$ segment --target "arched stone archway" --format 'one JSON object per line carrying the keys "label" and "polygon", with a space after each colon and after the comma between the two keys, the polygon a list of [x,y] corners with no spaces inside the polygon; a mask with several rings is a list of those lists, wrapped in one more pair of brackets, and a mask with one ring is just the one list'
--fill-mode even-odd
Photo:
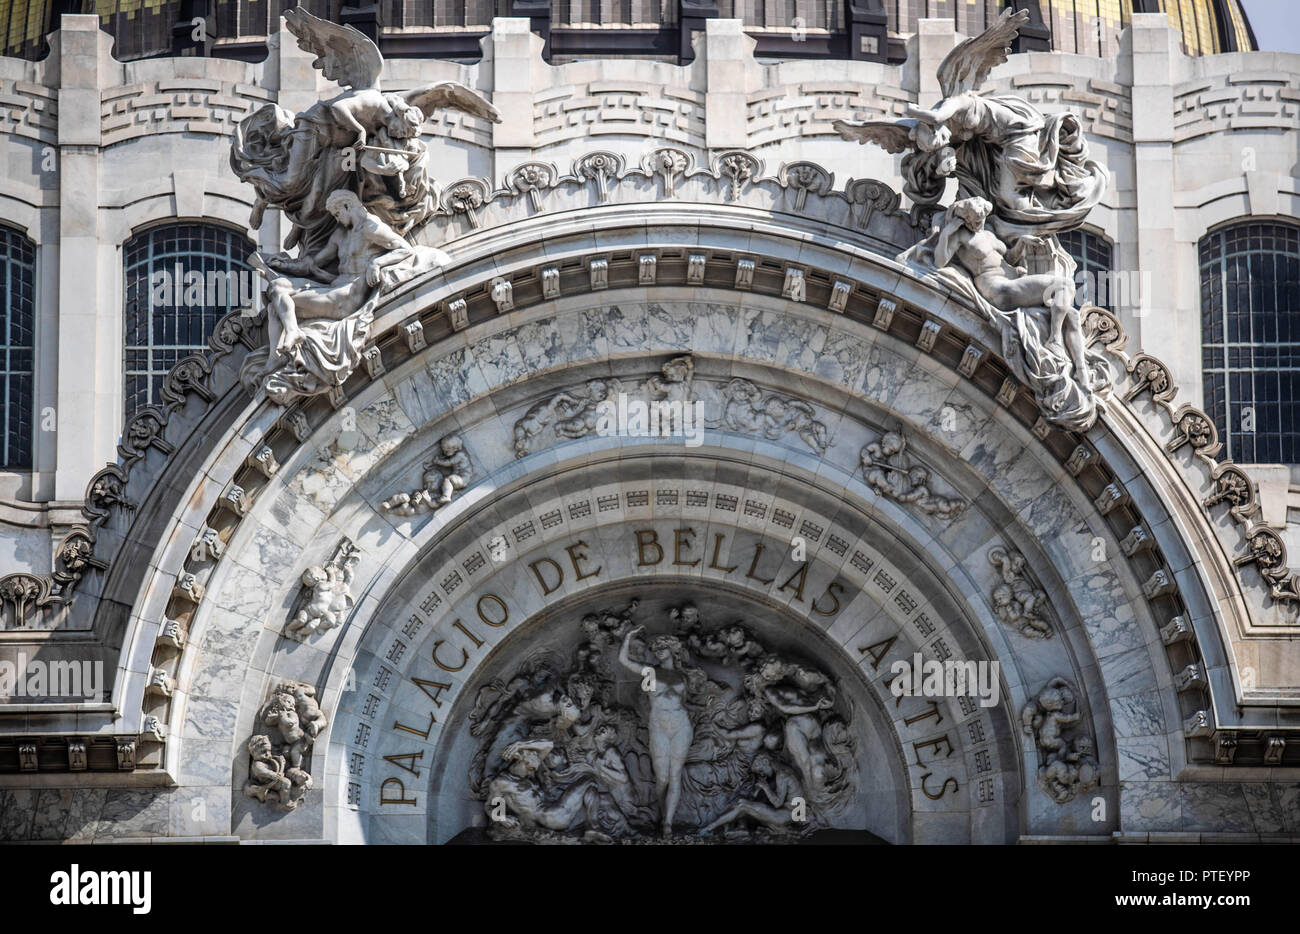
{"label": "arched stone archway", "polygon": [[[463,800],[447,811],[442,794],[462,794],[463,738],[442,746],[442,724],[465,722],[464,681],[439,670],[430,646],[453,635],[492,663],[474,678],[503,677],[535,638],[576,623],[544,598],[579,599],[529,578],[530,561],[569,561],[577,540],[606,577],[578,588],[589,605],[611,605],[644,585],[657,605],[698,600],[701,586],[758,588],[752,603],[813,626],[804,656],[852,664],[865,684],[855,722],[878,730],[893,759],[862,764],[872,774],[906,776],[888,787],[898,805],[863,829],[892,840],[993,840],[1110,832],[1122,810],[1120,769],[1140,755],[1152,793],[1175,774],[1182,752],[1181,717],[1160,639],[1170,594],[1144,594],[1150,548],[1125,555],[1099,492],[1098,462],[1124,476],[1128,502],[1140,499],[1154,536],[1171,527],[1167,505],[1144,488],[1138,458],[1104,421],[1088,440],[1097,458],[1076,473],[1029,421],[959,369],[971,343],[959,305],[928,302],[928,313],[899,302],[889,328],[873,327],[883,298],[928,295],[928,287],[892,280],[893,292],[875,291],[872,260],[857,279],[867,309],[836,313],[756,288],[671,286],[674,256],[659,254],[659,284],[618,286],[595,292],[571,287],[558,299],[530,303],[521,287],[508,314],[470,317],[467,328],[440,333],[447,295],[473,295],[477,268],[436,288],[419,282],[387,307],[376,376],[297,425],[264,402],[225,411],[224,440],[208,449],[205,481],[187,491],[196,514],[217,516],[226,554],[200,570],[209,598],[190,608],[155,582],[153,607],[190,629],[169,707],[166,761],[177,772],[200,770],[232,803],[232,828],[240,835],[347,840],[446,840],[466,817]],[[605,379],[636,391],[685,355],[709,419],[699,445],[589,432],[561,438],[550,424],[519,454],[517,426],[538,404]],[[248,769],[243,743],[275,683],[286,678],[313,683],[332,720],[311,756],[321,802],[279,817],[240,795]],[[1058,805],[1036,788],[1038,750],[1020,725],[1021,709],[1056,677],[1076,686],[1083,733],[1095,737],[1109,824],[1091,820],[1091,797]],[[987,712],[950,703],[928,716],[928,701],[890,695],[891,664],[917,651],[931,658],[999,662],[999,704]],[[299,643],[284,636],[308,566],[326,564],[344,539],[361,549],[347,624]],[[464,440],[475,471],[466,488],[433,516],[397,517],[381,509],[385,498],[415,487],[437,441],[454,434]],[[882,494],[863,471],[862,450],[888,431],[903,435],[910,461],[927,472],[929,494],[966,505],[947,518]],[[1031,638],[998,617],[999,570],[988,557],[999,547],[1025,556],[1025,580],[1047,597],[1049,638]],[[807,407],[825,434],[725,424],[728,384],[735,379]],[[717,564],[736,573],[664,567],[635,568],[639,530],[668,550],[685,528],[702,562],[721,533]],[[511,626],[467,635],[447,628],[474,615],[488,592],[510,606]],[[925,319],[944,322],[929,352],[899,336]],[[838,579],[839,623],[821,620],[810,606]],[[225,481],[243,484],[248,507],[240,516],[219,506]],[[282,466],[269,478],[247,463],[263,442]],[[809,551],[806,583],[784,557],[798,536]],[[736,261],[705,243],[709,266]],[[172,534],[172,554],[194,531],[186,523]],[[419,321],[425,347],[399,324]],[[510,577],[491,556],[504,543]],[[457,690],[428,688],[443,673]]]}

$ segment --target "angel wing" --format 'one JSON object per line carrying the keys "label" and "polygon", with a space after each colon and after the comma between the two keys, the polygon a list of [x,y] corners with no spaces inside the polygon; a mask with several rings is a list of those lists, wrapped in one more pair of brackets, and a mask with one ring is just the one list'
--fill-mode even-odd
{"label": "angel wing", "polygon": [[1025,10],[1013,12],[1008,6],[991,27],[978,36],[964,41],[958,45],[944,58],[937,71],[937,77],[945,99],[963,92],[976,91],[994,67],[1007,61],[1011,44],[1018,36],[1020,27],[1030,19],[1030,13]]}
{"label": "angel wing", "polygon": [[875,143],[890,153],[895,154],[915,148],[910,133],[919,121],[909,118],[896,121],[871,121],[861,124],[855,124],[840,120],[835,120],[832,125],[844,140],[855,140],[861,144]]}
{"label": "angel wing", "polygon": [[299,7],[295,7],[283,13],[287,26],[297,39],[300,48],[317,56],[312,65],[327,77],[341,85],[359,90],[376,87],[383,64],[381,53],[373,42],[352,26],[336,24],[320,18]]}
{"label": "angel wing", "polygon": [[402,96],[410,103],[420,109],[428,117],[439,109],[453,108],[496,123],[502,122],[498,110],[488,101],[476,92],[461,84],[451,81],[444,81],[403,92]]}

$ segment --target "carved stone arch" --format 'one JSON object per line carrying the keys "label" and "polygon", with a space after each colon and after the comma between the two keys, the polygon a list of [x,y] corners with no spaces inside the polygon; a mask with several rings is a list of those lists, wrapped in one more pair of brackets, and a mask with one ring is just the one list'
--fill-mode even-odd
{"label": "carved stone arch", "polygon": [[[188,503],[181,520],[159,530],[156,549],[130,572],[118,564],[114,601],[134,609],[123,640],[132,648],[115,695],[124,705],[142,704],[138,723],[159,715],[169,741],[157,752],[168,772],[179,776],[193,758],[239,762],[255,716],[277,678],[315,680],[324,706],[338,717],[314,753],[327,769],[322,805],[347,826],[350,753],[342,726],[363,691],[347,699],[349,655],[366,635],[357,621],[370,618],[399,573],[419,556],[417,541],[392,530],[397,553],[382,564],[346,529],[364,503],[373,516],[379,500],[416,479],[433,441],[453,431],[470,431],[475,410],[506,413],[587,376],[560,366],[512,372],[521,363],[545,364],[522,338],[552,334],[583,353],[563,360],[605,370],[690,351],[734,362],[737,375],[844,418],[851,401],[877,409],[875,429],[903,428],[919,461],[968,501],[983,498],[1005,534],[1023,548],[1034,579],[1077,623],[1068,641],[1074,662],[1028,669],[1015,703],[1027,703],[1055,676],[1072,680],[1085,698],[1090,728],[1102,744],[1103,786],[1116,793],[1117,764],[1162,742],[1155,768],[1168,779],[1183,765],[1183,704],[1221,711],[1214,678],[1175,696],[1160,634],[1180,601],[1210,669],[1227,664],[1216,640],[1223,620],[1207,595],[1236,582],[1213,567],[1193,565],[1184,537],[1197,515],[1167,501],[1160,483],[1186,483],[1137,413],[1113,407],[1085,438],[1044,429],[1026,392],[1007,395],[996,343],[975,314],[931,285],[900,277],[893,263],[862,253],[848,257],[814,240],[793,241],[760,227],[736,250],[726,209],[713,209],[708,222],[693,219],[689,243],[653,232],[573,234],[551,224],[550,237],[508,251],[499,235],[486,229],[458,255],[458,266],[404,287],[379,309],[373,333],[383,366],[374,379],[361,368],[334,402],[321,398],[287,411],[233,390],[238,353],[218,361],[211,376],[220,398],[209,410],[178,410],[169,426],[187,439],[169,459],[151,448],[153,482],[138,488],[144,499]],[[766,320],[782,337],[717,354],[688,340],[668,340],[671,329],[645,309],[636,313],[630,341],[587,341],[556,317],[681,302],[674,282],[691,275],[694,255],[701,255],[705,285],[691,299],[716,308],[707,315],[684,310],[677,316],[705,328],[710,314],[740,334],[746,321]],[[362,549],[353,615],[324,648],[284,641],[280,633],[298,598],[303,565],[327,563],[343,536]],[[920,390],[912,411],[874,397],[863,377],[846,387],[825,342],[831,331],[911,360],[909,391]],[[1103,591],[1089,594],[1087,556],[1065,552],[1100,537],[1115,554],[1134,508],[1146,519],[1149,541]],[[1087,536],[1013,531],[1047,502],[1071,504]],[[1043,478],[1020,492],[1020,506],[996,505],[1008,489],[962,485],[981,464],[1009,488],[1022,462]],[[186,560],[197,533],[215,517],[228,537],[225,556],[191,570]],[[997,742],[1017,744],[1015,793],[1036,796],[1032,742],[1012,729]],[[610,255],[608,288],[592,295],[590,269],[573,261],[594,245]],[[962,458],[971,436],[983,433],[1004,442],[1012,460]],[[178,657],[150,652],[170,619],[192,629]],[[502,274],[514,278],[515,309],[499,316],[485,285]],[[805,302],[781,299],[782,283],[795,261],[808,272]],[[979,415],[953,435],[936,416],[950,400]],[[823,460],[796,438],[771,463],[807,461],[814,476]],[[494,467],[492,489],[524,477],[534,468],[528,458]],[[146,689],[157,662],[174,674],[175,689],[165,703]],[[274,826],[256,821],[239,832],[298,835],[307,811]],[[987,575],[964,586],[965,598],[991,621]],[[660,249],[656,285],[637,284],[636,255]],[[187,603],[175,590],[187,572],[219,599]],[[1161,554],[1175,589],[1157,583],[1148,598],[1140,589]],[[1117,813],[1165,787],[1156,780],[1137,790],[1126,783]],[[221,503],[232,484],[244,487],[252,508],[239,516]],[[348,408],[357,422],[359,451],[338,447]],[[1099,607],[1139,602],[1118,630]],[[545,302],[541,270],[559,269],[560,297]],[[738,255],[756,257],[749,287],[737,287]],[[264,446],[283,467],[267,476],[252,460]],[[849,281],[851,297],[840,310],[829,310],[837,281]],[[878,382],[897,403],[900,372],[885,369]],[[257,575],[272,554],[285,570],[274,582]],[[446,305],[466,302],[464,324],[454,330]],[[857,437],[836,470],[849,473],[863,438]],[[899,503],[875,502],[879,514],[908,515]],[[472,483],[449,509],[483,495]],[[238,775],[224,767],[219,773],[238,798]],[[452,359],[468,374],[462,383],[440,359]],[[1058,820],[1056,804],[1041,800],[1034,807]],[[927,348],[920,348],[927,321],[938,326]],[[989,576],[986,538],[975,556]],[[408,325],[415,322],[425,346],[415,348]],[[478,466],[483,456],[470,435],[468,452]],[[989,621],[1004,644],[1016,635]],[[872,499],[862,479],[855,477],[860,499]],[[1166,476],[1154,483],[1143,475],[1154,467]],[[1016,833],[1034,833],[1041,824],[1016,825]],[[923,524],[914,540],[934,540]]]}

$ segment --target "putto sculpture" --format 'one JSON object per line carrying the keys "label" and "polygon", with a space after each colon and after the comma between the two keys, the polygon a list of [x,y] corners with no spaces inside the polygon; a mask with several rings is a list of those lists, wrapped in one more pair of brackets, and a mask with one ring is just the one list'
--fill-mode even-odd
{"label": "putto sculpture", "polygon": [[1058,677],[1050,680],[1022,710],[1022,728],[1037,746],[1039,766],[1037,777],[1039,787],[1058,804],[1068,803],[1080,793],[1091,790],[1100,784],[1100,767],[1095,755],[1095,745],[1090,735],[1077,733],[1076,726],[1083,717],[1078,709],[1076,689],[1063,678]]}
{"label": "putto sculpture", "polygon": [[284,245],[298,254],[255,255],[251,261],[268,282],[268,348],[251,356],[242,373],[250,389],[263,388],[274,402],[284,405],[331,390],[342,384],[359,364],[377,298],[411,278],[450,261],[442,251],[415,243],[414,234],[437,208],[436,184],[427,176],[428,149],[419,137],[425,118],[441,108],[453,108],[499,123],[498,111],[477,93],[455,82],[439,82],[400,93],[385,93],[378,88],[383,61],[376,45],[353,27],[327,22],[299,8],[285,12],[286,24],[303,49],[318,55],[312,65],[348,90],[295,116],[276,104],[267,104],[239,123],[229,158],[234,173],[258,192],[249,225],[259,227],[266,207],[279,208],[293,225]]}
{"label": "putto sculpture", "polygon": [[667,626],[640,623],[635,599],[623,609],[593,612],[581,619],[579,641],[566,656],[551,649],[537,653],[507,678],[493,680],[478,690],[470,717],[470,733],[481,741],[470,768],[470,790],[482,801],[490,838],[549,843],[661,840],[684,842],[708,839],[785,840],[831,824],[855,796],[857,769],[847,711],[829,675],[795,658],[772,652],[739,623],[705,629],[697,609],[688,603],[667,612]]}
{"label": "putto sculpture", "polygon": [[933,482],[929,470],[917,463],[906,452],[907,440],[900,432],[889,431],[863,447],[860,453],[860,461],[866,482],[881,495],[901,503],[910,505],[944,522],[958,517],[967,504],[961,498],[940,496],[933,492]]}
{"label": "putto sculpture", "polygon": [[245,795],[265,803],[273,801],[285,812],[296,809],[313,786],[312,778],[305,768],[306,757],[320,733],[328,725],[328,719],[317,702],[314,687],[293,681],[279,683],[259,714],[258,723],[266,732],[253,735],[247,743],[250,758],[249,779],[244,788]]}
{"label": "putto sculpture", "polygon": [[[967,296],[1001,333],[1003,354],[1019,379],[1031,387],[1046,420],[1065,429],[1086,430],[1095,421],[1099,394],[1110,387],[1109,370],[1102,355],[1085,347],[1075,300],[1074,263],[1055,235],[1078,228],[1107,189],[1106,170],[1091,159],[1078,118],[1072,113],[1045,115],[1019,96],[982,94],[979,89],[994,66],[1003,63],[1029,13],[1007,10],[980,36],[961,42],[940,64],[937,75],[944,98],[932,108],[908,107],[908,119],[854,124],[835,120],[834,127],[844,139],[875,143],[892,153],[904,152],[905,194],[940,219],[928,237],[898,256],[921,276],[934,276]],[[958,200],[940,213],[935,210],[950,175],[958,180]]]}
{"label": "putto sculpture", "polygon": [[399,516],[410,517],[425,511],[432,512],[451,502],[455,495],[466,487],[474,471],[463,440],[458,435],[447,435],[438,442],[436,451],[426,466],[421,478],[421,487],[409,493],[403,492],[395,494],[380,504],[383,510]]}
{"label": "putto sculpture", "polygon": [[354,545],[345,538],[327,564],[309,566],[302,574],[302,593],[299,606],[285,627],[285,636],[303,642],[313,633],[341,626],[355,603],[350,589],[359,555]]}

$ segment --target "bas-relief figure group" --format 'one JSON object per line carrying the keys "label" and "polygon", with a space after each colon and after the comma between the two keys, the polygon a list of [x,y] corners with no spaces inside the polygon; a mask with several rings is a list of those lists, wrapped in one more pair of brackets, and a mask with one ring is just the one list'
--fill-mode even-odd
{"label": "bas-relief figure group", "polygon": [[[586,639],[567,661],[548,653],[532,658],[510,678],[481,688],[471,718],[473,735],[484,737],[470,776],[497,835],[547,839],[629,839],[678,832],[784,836],[831,824],[854,790],[852,741],[831,680],[817,669],[769,652],[740,624],[705,631],[689,604],[673,614],[673,631],[645,639],[631,607],[621,613],[594,614],[581,622]],[[396,94],[378,90],[382,59],[373,43],[355,30],[294,9],[285,14],[288,27],[324,74],[348,90],[295,116],[270,103],[240,123],[231,150],[231,168],[257,191],[250,224],[259,226],[266,207],[280,209],[292,225],[282,253],[253,255],[266,284],[266,344],[243,365],[243,383],[279,405],[337,390],[360,364],[379,297],[451,259],[413,237],[438,208],[438,185],[428,174],[428,149],[419,136],[426,116],[447,106],[499,123],[497,109],[470,89],[447,81]],[[1106,172],[1091,159],[1076,116],[1045,116],[1021,98],[979,93],[990,70],[1003,61],[1026,14],[1006,11],[987,32],[956,47],[938,69],[944,98],[932,108],[910,107],[908,120],[857,125],[835,121],[840,136],[904,153],[905,193],[936,223],[928,236],[899,256],[920,275],[937,277],[966,296],[1001,332],[1004,356],[1053,424],[1074,430],[1090,427],[1110,378],[1105,362],[1085,346],[1074,301],[1073,264],[1055,235],[1078,227],[1106,190]],[[285,681],[262,711],[263,732],[251,738],[248,795],[291,811],[312,786],[302,761],[326,721],[309,687]],[[1079,717],[1071,687],[1056,678],[1024,710],[1024,725],[1040,752],[1039,785],[1058,803],[1096,785],[1097,767],[1088,736],[1063,737]],[[776,439],[792,435],[821,457],[832,444],[827,428],[810,405],[737,378],[716,389],[719,417],[710,427]],[[911,460],[902,434],[887,432],[861,449],[862,476],[877,493],[946,522],[961,514],[965,500],[936,493],[929,470]],[[624,390],[618,379],[599,378],[541,400],[514,424],[514,453],[526,457],[547,432],[558,441],[594,434],[599,410]],[[328,565],[308,568],[285,635],[298,639],[342,624],[350,611],[355,550],[345,542]],[[474,471],[462,438],[450,434],[439,441],[416,490],[390,495],[381,508],[400,517],[438,510],[465,488]],[[1002,576],[992,596],[998,618],[1028,638],[1050,638],[1043,592],[1027,580],[1021,555],[997,548],[988,556]],[[696,397],[694,361],[689,354],[670,359],[639,388],[649,401],[692,403]],[[946,208],[937,205],[950,175],[958,180],[958,199]],[[629,703],[628,688],[644,677],[651,686]]]}
{"label": "bas-relief figure group", "polygon": [[1063,678],[1057,677],[1050,680],[1022,710],[1022,724],[1025,734],[1031,738],[1038,752],[1037,782],[1040,788],[1058,804],[1068,803],[1079,794],[1096,788],[1100,783],[1100,770],[1092,737],[1076,730],[1083,716],[1078,706],[1077,689]]}
{"label": "bas-relief figure group", "polygon": [[[789,839],[829,825],[853,802],[857,769],[848,721],[852,714],[827,673],[786,655],[770,652],[741,622],[709,627],[689,602],[671,610],[666,621],[640,623],[635,600],[621,610],[604,610],[583,616],[576,642],[568,653],[549,649],[531,656],[510,677],[492,680],[478,689],[470,717],[470,733],[481,741],[470,768],[470,790],[483,804],[489,837],[540,842],[679,840],[715,835],[720,839]],[[646,625],[668,630],[649,636]]]}
{"label": "bas-relief figure group", "polygon": [[306,769],[306,758],[320,733],[328,724],[327,717],[318,704],[313,687],[293,681],[286,681],[279,684],[259,713],[259,727],[267,732],[255,734],[248,742],[249,764],[249,779],[244,789],[245,795],[264,803],[274,802],[282,811],[296,810],[313,786],[313,779]]}

